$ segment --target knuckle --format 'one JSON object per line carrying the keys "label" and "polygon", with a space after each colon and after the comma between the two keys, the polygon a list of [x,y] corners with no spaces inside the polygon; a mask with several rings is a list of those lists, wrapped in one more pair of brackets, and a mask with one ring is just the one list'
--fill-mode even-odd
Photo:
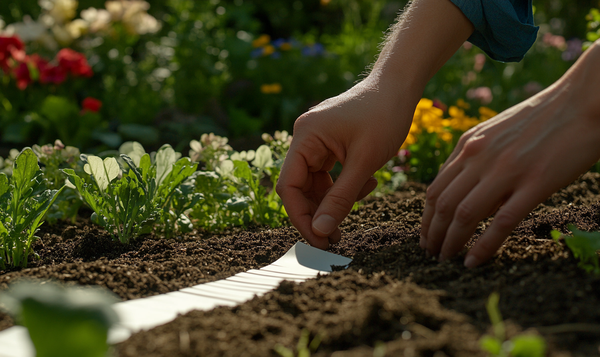
{"label": "knuckle", "polygon": [[455,214],[454,218],[456,222],[462,225],[466,225],[471,223],[475,218],[474,210],[473,210],[472,206],[467,203],[463,202],[458,205],[458,206],[455,212]]}
{"label": "knuckle", "polygon": [[444,217],[450,212],[451,208],[450,202],[446,199],[446,197],[442,195],[438,198],[436,203],[435,210],[436,215],[441,215],[439,216]]}
{"label": "knuckle", "polygon": [[497,229],[503,232],[511,230],[516,224],[520,220],[517,216],[511,209],[501,208],[495,216],[493,223]]}
{"label": "knuckle", "polygon": [[354,202],[344,195],[340,195],[334,192],[332,192],[327,195],[326,200],[327,198],[327,204],[334,210],[347,214],[353,206]]}
{"label": "knuckle", "polygon": [[431,204],[435,204],[436,201],[438,196],[438,192],[437,191],[433,185],[432,185],[428,187],[426,191],[426,201]]}

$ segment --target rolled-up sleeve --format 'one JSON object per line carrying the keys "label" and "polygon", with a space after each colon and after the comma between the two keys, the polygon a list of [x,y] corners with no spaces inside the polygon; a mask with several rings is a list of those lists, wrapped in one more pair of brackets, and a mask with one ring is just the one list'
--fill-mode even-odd
{"label": "rolled-up sleeve", "polygon": [[451,0],[473,24],[475,28],[474,33],[469,37],[469,41],[483,50],[492,58],[499,61],[510,62],[520,61],[535,41],[537,36],[538,27],[534,26],[533,17],[532,0]]}

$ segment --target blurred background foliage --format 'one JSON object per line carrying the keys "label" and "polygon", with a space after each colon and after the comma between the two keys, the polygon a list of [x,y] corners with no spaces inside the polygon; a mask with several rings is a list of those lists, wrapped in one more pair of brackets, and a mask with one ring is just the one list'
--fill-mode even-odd
{"label": "blurred background foliage", "polygon": [[[235,149],[255,148],[261,133],[292,129],[295,118],[314,105],[351,87],[374,60],[385,32],[407,1],[361,0],[257,0],[149,0],[147,13],[159,21],[155,32],[133,33],[122,23],[115,23],[102,34],[83,31],[80,37],[58,47],[69,47],[85,55],[94,72],[92,78],[81,78],[60,86],[42,86],[35,82],[24,90],[19,89],[6,73],[1,79],[4,106],[0,106],[0,131],[3,150],[35,144],[45,144],[48,140],[40,113],[46,95],[60,95],[77,106],[87,97],[97,98],[103,103],[97,116],[87,122],[82,117],[77,125],[89,136],[84,139],[60,137],[66,145],[78,144],[83,152],[97,152],[118,147],[125,140],[135,140],[152,150],[168,142],[177,150],[185,150],[190,141],[209,131],[229,137]],[[588,30],[585,18],[591,8],[600,6],[598,0],[541,0],[534,2],[536,24],[540,26],[539,39],[522,62],[505,64],[487,59],[478,48],[466,44],[431,81],[423,96],[432,99],[443,109],[464,98],[474,113],[482,105],[499,112],[538,92],[560,77],[577,58]],[[44,12],[37,0],[22,0],[5,3],[0,7],[0,15],[5,29],[15,23],[37,20]],[[26,43],[28,54],[37,53],[51,59],[57,51],[32,40]],[[102,0],[79,0],[76,15],[89,8],[103,9],[106,5]],[[63,0],[44,0],[51,3]]]}

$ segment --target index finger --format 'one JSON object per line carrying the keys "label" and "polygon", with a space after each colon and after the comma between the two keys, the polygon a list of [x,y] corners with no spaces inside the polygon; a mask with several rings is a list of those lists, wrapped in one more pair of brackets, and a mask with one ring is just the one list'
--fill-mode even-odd
{"label": "index finger", "polygon": [[328,239],[323,237],[316,236],[312,230],[312,222],[313,216],[317,208],[316,202],[312,202],[306,195],[306,191],[314,184],[313,179],[315,174],[309,174],[309,166],[304,156],[295,150],[290,150],[286,157],[276,186],[276,190],[282,200],[291,222],[306,240],[312,245],[321,249],[327,249],[329,245]]}

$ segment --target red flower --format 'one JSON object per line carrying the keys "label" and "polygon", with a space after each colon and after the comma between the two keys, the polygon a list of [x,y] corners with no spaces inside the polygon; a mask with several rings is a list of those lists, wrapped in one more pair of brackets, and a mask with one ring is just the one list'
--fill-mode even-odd
{"label": "red flower", "polygon": [[71,49],[65,48],[59,51],[57,55],[57,59],[60,65],[65,72],[69,72],[74,75],[77,76],[91,77],[94,74],[84,55]]}
{"label": "red flower", "polygon": [[65,81],[67,74],[63,67],[57,66],[51,64],[46,60],[42,58],[36,54],[32,54],[31,58],[36,65],[39,71],[39,79],[40,83],[46,84],[48,83],[59,84]]}
{"label": "red flower", "polygon": [[32,81],[31,75],[29,69],[28,63],[26,62],[22,62],[15,68],[14,72],[17,82],[17,86],[20,90],[24,90]]}
{"label": "red flower", "polygon": [[83,100],[82,105],[82,113],[84,113],[88,111],[94,112],[98,112],[102,106],[102,102],[100,100],[90,97],[88,97]]}
{"label": "red flower", "polygon": [[13,58],[14,59],[22,63],[25,59],[24,43],[16,36],[0,36],[0,66],[4,72],[8,74],[10,72],[9,59]]}

